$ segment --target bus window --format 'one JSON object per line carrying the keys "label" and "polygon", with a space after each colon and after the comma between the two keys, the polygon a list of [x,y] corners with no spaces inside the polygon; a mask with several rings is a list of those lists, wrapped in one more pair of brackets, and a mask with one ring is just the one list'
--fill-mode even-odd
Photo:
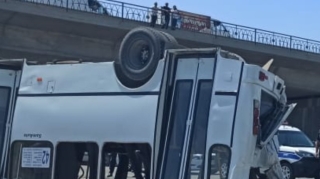
{"label": "bus window", "polygon": [[229,167],[230,163],[231,154],[231,150],[228,146],[222,145],[218,145],[216,144],[212,146],[209,151],[208,162],[208,179],[213,178],[220,179],[224,179],[228,178]]}
{"label": "bus window", "polygon": [[[199,157],[205,155],[206,139],[209,113],[210,111],[210,106],[212,90],[213,83],[212,79],[207,81],[200,81],[199,84],[197,93],[195,111],[192,124],[192,136],[190,143],[191,145],[187,161],[187,168],[185,177],[186,179],[195,178],[190,175],[199,175],[198,179],[199,178],[203,178],[204,167],[204,159],[197,160],[197,156]],[[198,163],[195,161],[199,161]]]}
{"label": "bus window", "polygon": [[146,179],[150,179],[151,155],[151,145],[144,143],[106,143],[102,150],[101,177],[99,178],[104,179],[108,177],[127,179],[127,178]]}
{"label": "bus window", "polygon": [[1,134],[0,141],[0,153],[2,154],[3,145],[5,133],[7,119],[8,115],[8,111],[10,95],[11,88],[0,87],[0,136]]}
{"label": "bus window", "polygon": [[270,116],[275,110],[276,106],[276,102],[277,102],[275,98],[267,93],[263,91],[261,91],[261,97],[260,114],[260,120],[261,126],[263,126],[267,125],[270,121],[271,120]]}
{"label": "bus window", "polygon": [[185,137],[186,124],[188,117],[189,112],[190,100],[192,94],[193,80],[179,80],[176,82],[176,86],[172,108],[172,112],[170,121],[169,125],[169,129],[168,133],[166,151],[165,150],[166,155],[164,161],[164,166],[162,179],[174,179],[178,178],[181,161],[181,155],[183,148],[183,144]]}
{"label": "bus window", "polygon": [[97,144],[92,142],[62,142],[57,145],[56,159],[55,166],[55,172],[54,179],[77,179],[79,178],[84,179],[97,179],[97,170],[98,158],[99,148]]}
{"label": "bus window", "polygon": [[50,142],[44,141],[16,141],[12,144],[11,157],[11,165],[10,174],[9,178],[19,178],[23,179],[27,178],[38,179],[51,179],[52,163],[53,146]]}
{"label": "bus window", "polygon": [[277,131],[277,126],[279,126],[280,125],[282,120],[285,120],[285,116],[292,107],[288,106],[284,106],[274,98],[274,97],[267,93],[263,91],[261,91],[261,97],[260,114],[259,118],[261,127],[261,133],[258,139],[258,141],[263,142],[267,142],[273,132]]}

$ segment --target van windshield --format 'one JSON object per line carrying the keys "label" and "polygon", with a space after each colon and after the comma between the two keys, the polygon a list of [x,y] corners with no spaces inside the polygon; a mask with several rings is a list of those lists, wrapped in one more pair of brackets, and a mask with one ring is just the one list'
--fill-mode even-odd
{"label": "van windshield", "polygon": [[299,131],[278,131],[278,136],[279,144],[283,146],[296,147],[314,147],[314,145],[313,143],[303,132]]}

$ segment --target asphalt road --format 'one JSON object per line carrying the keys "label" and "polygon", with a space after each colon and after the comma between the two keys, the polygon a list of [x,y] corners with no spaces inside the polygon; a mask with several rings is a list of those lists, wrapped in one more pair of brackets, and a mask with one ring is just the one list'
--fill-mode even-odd
{"label": "asphalt road", "polygon": [[[114,174],[113,177],[107,177],[109,173],[109,167],[106,167],[105,170],[105,179],[114,179]],[[134,175],[131,171],[130,173],[129,171],[128,176],[127,178],[130,179],[135,179]],[[220,179],[220,176],[217,174],[213,175],[209,178],[212,179]],[[81,179],[85,179],[86,173],[82,173],[80,170],[79,174],[79,178],[82,174],[83,175]],[[198,178],[197,175],[192,175],[191,179],[196,179]],[[309,178],[295,178],[298,179],[311,179]],[[86,171],[86,167],[84,165],[83,167],[84,171]],[[115,175],[116,169],[115,167],[114,173]]]}

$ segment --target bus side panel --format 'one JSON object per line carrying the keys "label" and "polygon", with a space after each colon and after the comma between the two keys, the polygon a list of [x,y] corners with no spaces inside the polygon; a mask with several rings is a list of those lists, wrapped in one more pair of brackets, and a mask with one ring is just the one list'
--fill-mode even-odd
{"label": "bus side panel", "polygon": [[[125,87],[119,82],[113,66],[113,62],[93,63],[84,64],[60,65],[62,64],[41,66],[35,65],[25,66],[22,76],[19,94],[54,94],[86,93],[103,93],[126,92],[159,92],[164,68],[164,61],[160,60],[157,68],[151,79],[144,85],[138,88],[133,89]],[[41,77],[41,81],[37,80]]]}
{"label": "bus side panel", "polygon": [[92,141],[101,144],[105,142],[147,142],[153,147],[156,111],[157,109],[158,95],[148,95],[138,96],[71,96],[49,97],[18,97],[12,135],[12,142],[15,140],[49,140],[54,143],[60,141]]}
{"label": "bus side panel", "polygon": [[[206,165],[208,166],[209,172],[205,173],[211,177],[213,177],[218,174],[215,171],[223,165],[221,164],[226,164],[229,166],[230,157],[233,158],[233,153],[231,152],[233,136],[234,136],[233,128],[236,114],[237,105],[242,103],[238,102],[239,90],[239,84],[241,84],[241,80],[242,72],[244,66],[243,62],[239,61],[222,58],[218,56],[217,63],[216,71],[214,75],[214,81],[212,98],[211,105],[208,128],[207,136],[207,144],[206,148],[208,153],[208,160],[206,160]],[[222,175],[228,175],[228,171],[227,173]],[[216,160],[221,161],[216,163]],[[230,176],[230,170],[229,173]]]}
{"label": "bus side panel", "polygon": [[[236,118],[235,122],[232,151],[232,158],[230,167],[230,171],[233,175],[228,175],[232,178],[232,176],[236,179],[248,178],[251,164],[251,159],[254,154],[256,141],[256,137],[252,134],[253,118],[253,98],[257,99],[258,95],[257,96],[257,91],[254,86],[254,85],[246,83],[242,83],[239,98],[236,114]],[[248,172],[242,172],[247,170]]]}
{"label": "bus side panel", "polygon": [[227,96],[222,95],[218,96],[215,96],[213,101],[212,99],[211,107],[210,116],[212,116],[209,121],[208,126],[208,142],[212,144],[223,144],[229,146],[230,142],[232,126],[232,124],[234,113],[236,98],[235,96]]}
{"label": "bus side panel", "polygon": [[208,132],[208,136],[211,136],[211,141],[209,141],[209,144],[224,144],[228,146],[232,147],[231,141],[233,136],[232,128],[234,121],[235,110],[235,106],[237,103],[237,98],[239,90],[239,83],[241,83],[241,76],[243,65],[241,61],[231,60],[223,58],[218,56],[217,62],[217,66],[216,71],[214,77],[214,82],[209,123],[210,126]]}

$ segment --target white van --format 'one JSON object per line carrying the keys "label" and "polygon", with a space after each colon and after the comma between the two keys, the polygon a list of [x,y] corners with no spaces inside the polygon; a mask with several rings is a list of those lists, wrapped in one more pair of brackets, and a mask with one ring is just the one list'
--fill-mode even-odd
{"label": "white van", "polygon": [[279,127],[278,134],[277,133],[280,146],[280,150],[278,154],[285,177],[285,179],[292,179],[296,177],[314,177],[316,178],[319,173],[320,165],[319,159],[315,155],[315,147],[314,143],[310,140],[304,132],[297,128],[292,126],[287,125],[283,125]]}

